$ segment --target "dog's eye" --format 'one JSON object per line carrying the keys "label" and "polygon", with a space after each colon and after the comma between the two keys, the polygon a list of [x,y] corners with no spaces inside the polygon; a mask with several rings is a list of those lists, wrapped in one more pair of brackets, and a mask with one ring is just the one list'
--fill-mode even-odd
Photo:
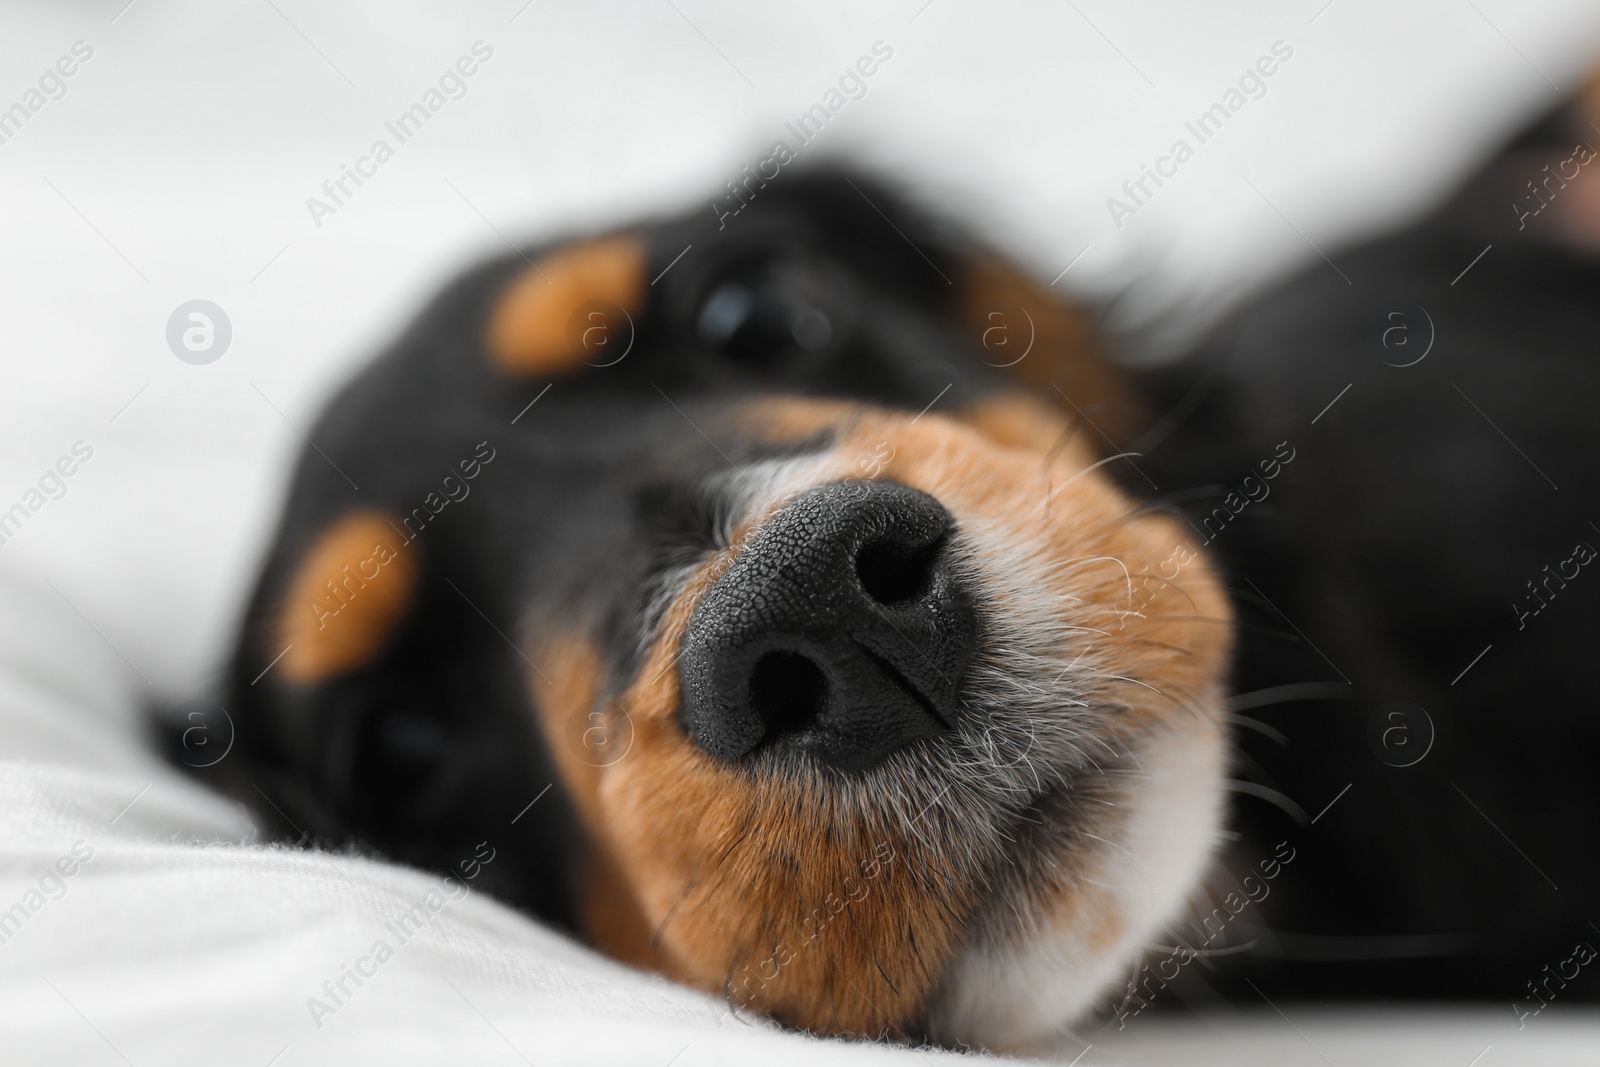
{"label": "dog's eye", "polygon": [[740,272],[710,287],[695,318],[695,330],[705,346],[743,363],[767,369],[799,356],[825,351],[835,337],[836,323],[824,281],[799,264],[778,263]]}
{"label": "dog's eye", "polygon": [[447,728],[437,717],[408,704],[397,703],[383,707],[372,713],[368,721],[361,749],[357,754],[359,786],[371,796],[394,797],[413,792],[433,773],[446,750],[449,738]]}
{"label": "dog's eye", "polygon": [[375,733],[375,738],[391,761],[403,765],[417,766],[429,764],[437,758],[445,742],[445,728],[433,717],[410,708],[401,708],[384,717]]}

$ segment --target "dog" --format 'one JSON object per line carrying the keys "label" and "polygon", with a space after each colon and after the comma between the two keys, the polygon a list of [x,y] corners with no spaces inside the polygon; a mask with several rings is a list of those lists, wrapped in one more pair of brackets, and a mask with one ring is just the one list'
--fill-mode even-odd
{"label": "dog", "polygon": [[1423,221],[1320,261],[1235,310],[1175,366],[1135,374],[1107,360],[1093,320],[981,243],[858,173],[789,171],[702,210],[504,255],[463,275],[327,407],[303,455],[230,668],[234,755],[202,771],[289,840],[361,847],[442,872],[495,848],[476,885],[611,955],[725,997],[731,1007],[817,1033],[1028,1052],[1097,1019],[1122,1028],[1148,1008],[1349,996],[1509,1001],[1522,1027],[1550,1001],[1593,999],[1572,969],[1595,956],[1585,903],[1600,892],[1600,863],[1575,843],[1600,807],[1590,772],[1600,751],[1582,672],[1597,637],[1584,576],[1600,542],[1592,403],[1600,269],[1599,88],[1537,121]]}
{"label": "dog", "polygon": [[704,209],[500,256],[451,282],[382,355],[335,396],[312,431],[241,631],[226,705],[238,730],[233,755],[203,773],[251,803],[287,838],[334,847],[350,842],[410,864],[449,871],[487,842],[498,857],[478,885],[613,957],[724,997],[731,1007],[815,1033],[999,1049],[1034,1048],[1104,1005],[1152,941],[1187,905],[1220,839],[1229,755],[1225,708],[1233,634],[1231,602],[1194,530],[1138,493],[1125,444],[1153,422],[1100,349],[1092,321],[1003,258],[863,175],[815,169],[742,189],[740,213]]}

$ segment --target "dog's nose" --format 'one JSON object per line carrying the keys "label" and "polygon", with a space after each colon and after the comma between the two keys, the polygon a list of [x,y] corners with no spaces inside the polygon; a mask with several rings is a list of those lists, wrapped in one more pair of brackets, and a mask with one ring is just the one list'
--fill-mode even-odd
{"label": "dog's nose", "polygon": [[952,727],[957,714],[958,688],[976,643],[976,615],[949,547],[954,520],[936,498],[894,482],[860,481],[826,485],[803,494],[772,518],[703,597],[689,619],[680,671],[684,726],[699,745],[713,755],[733,761],[767,744],[809,751],[826,764],[848,771],[870,766],[911,742]]}

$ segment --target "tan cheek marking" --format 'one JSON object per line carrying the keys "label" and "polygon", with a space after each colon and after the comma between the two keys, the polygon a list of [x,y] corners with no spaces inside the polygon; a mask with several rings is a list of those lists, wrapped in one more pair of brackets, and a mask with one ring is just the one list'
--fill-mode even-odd
{"label": "tan cheek marking", "polygon": [[595,767],[570,744],[574,721],[594,714],[598,657],[559,640],[540,644],[540,655],[553,684],[532,683],[543,729],[600,857],[592,866],[588,933],[598,946],[627,961],[652,967],[746,1007],[816,1031],[871,1034],[908,1024],[928,996],[960,932],[952,915],[966,913],[976,892],[976,872],[924,851],[902,827],[869,828],[855,813],[836,810],[828,792],[776,777],[761,781],[718,763],[695,747],[677,722],[676,650],[692,607],[732,559],[725,553],[702,567],[672,608],[632,687],[602,712],[627,718],[632,740],[628,752],[613,763]]}
{"label": "tan cheek marking", "polygon": [[279,671],[286,680],[298,684],[314,684],[365,665],[375,657],[391,635],[413,596],[416,583],[416,566],[412,555],[397,548],[397,538],[390,519],[380,512],[364,511],[345,515],[325,530],[308,550],[287,589],[278,616],[278,640],[288,646]]}
{"label": "tan cheek marking", "polygon": [[[1106,355],[1091,315],[1064,301],[1025,272],[996,257],[977,257],[967,262],[961,283],[961,316],[967,333],[983,347],[988,363],[1004,366],[1016,357],[1031,336],[1032,346],[1027,355],[1006,369],[1039,392],[1055,397],[1055,386],[1071,400],[1060,402],[1070,413],[1074,404],[1119,445],[1133,439],[1143,418],[1137,402]],[[1107,447],[1097,432],[1086,444],[1097,452]],[[994,344],[997,329],[1004,332],[1005,346]]]}
{"label": "tan cheek marking", "polygon": [[641,242],[631,235],[617,235],[591,240],[554,251],[510,280],[490,312],[485,341],[492,363],[505,373],[520,377],[563,372],[584,362],[586,351],[568,337],[572,317],[589,301],[607,301],[631,315],[641,307],[645,288],[646,252]]}
{"label": "tan cheek marking", "polygon": [[603,663],[598,649],[581,637],[567,636],[537,646],[543,673],[529,679],[541,731],[564,786],[577,808],[586,833],[585,851],[579,888],[582,931],[587,942],[619,960],[644,968],[667,969],[650,947],[651,928],[624,869],[617,860],[598,792],[606,761],[624,757],[633,740],[631,728],[615,720],[615,711],[601,707],[597,698]]}
{"label": "tan cheek marking", "polygon": [[652,927],[627,879],[627,875],[608,844],[595,843],[587,862],[584,881],[585,898],[581,910],[584,932],[589,943],[613,958],[643,969],[671,971],[670,966],[651,943]]}

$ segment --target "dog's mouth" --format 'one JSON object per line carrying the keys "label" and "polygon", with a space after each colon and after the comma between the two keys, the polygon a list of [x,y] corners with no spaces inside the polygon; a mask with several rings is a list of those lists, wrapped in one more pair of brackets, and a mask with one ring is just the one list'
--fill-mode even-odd
{"label": "dog's mouth", "polygon": [[[1173,568],[1183,537],[1167,519],[1141,513],[1094,470],[1095,457],[1042,441],[996,440],[976,412],[968,424],[816,402],[761,405],[749,418],[765,434],[833,434],[824,451],[731,472],[743,501],[719,551],[679,574],[632,681],[609,698],[597,683],[599,653],[581,642],[549,638],[538,654],[553,683],[535,688],[544,726],[591,843],[586,934],[603,949],[723,995],[731,1005],[822,1032],[1025,1048],[1073,1021],[1185,899],[1207,855],[1218,823],[1222,745],[1218,714],[1229,612],[1214,577],[1192,552]],[[627,723],[628,750],[616,759],[591,759],[572,746],[573,722]]]}

